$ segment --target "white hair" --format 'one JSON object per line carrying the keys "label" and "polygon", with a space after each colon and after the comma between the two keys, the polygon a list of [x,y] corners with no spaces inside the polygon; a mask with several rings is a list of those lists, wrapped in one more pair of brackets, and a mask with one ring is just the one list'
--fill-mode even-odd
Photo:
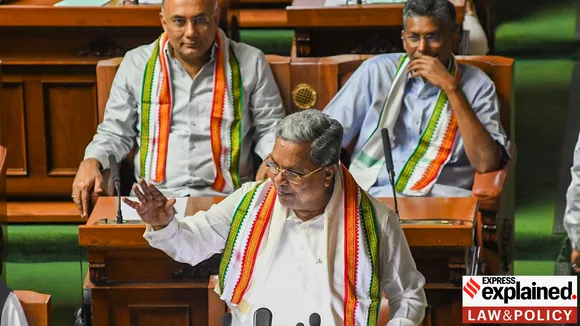
{"label": "white hair", "polygon": [[343,133],[343,128],[339,122],[318,110],[314,109],[310,109],[291,114],[282,120],[277,127],[276,136],[286,140],[298,143],[311,143],[311,149],[310,156],[313,162],[320,166],[327,166],[331,164],[338,163],[340,157]]}

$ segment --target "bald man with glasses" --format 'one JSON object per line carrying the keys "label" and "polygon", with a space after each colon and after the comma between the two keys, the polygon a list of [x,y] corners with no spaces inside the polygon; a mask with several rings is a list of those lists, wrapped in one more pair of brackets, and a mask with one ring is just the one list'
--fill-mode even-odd
{"label": "bald man with glasses", "polygon": [[[91,195],[104,193],[101,171],[109,167],[108,157],[113,154],[118,162],[124,159],[136,144],[134,162],[136,179],[143,179],[155,185],[164,195],[173,197],[226,195],[237,189],[245,182],[266,177],[266,168],[263,163],[256,172],[254,168],[273,150],[276,124],[285,116],[280,95],[268,63],[263,53],[254,47],[230,40],[218,26],[220,11],[216,0],[165,0],[161,6],[160,21],[164,32],[152,43],[127,52],[115,77],[103,119],[92,141],[87,147],[73,184],[71,197],[84,217],[88,215]],[[252,149],[261,161],[253,163]]]}

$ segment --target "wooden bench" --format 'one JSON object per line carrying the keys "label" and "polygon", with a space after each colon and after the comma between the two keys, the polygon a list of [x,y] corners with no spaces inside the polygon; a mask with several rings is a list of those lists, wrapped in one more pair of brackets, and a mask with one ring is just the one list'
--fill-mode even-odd
{"label": "wooden bench", "polygon": [[61,201],[33,201],[29,202],[7,202],[7,219],[8,223],[83,223],[87,221],[81,217],[74,203]]}
{"label": "wooden bench", "polygon": [[39,293],[31,291],[19,290],[21,291],[13,291],[18,298],[22,306],[29,325],[34,326],[48,326],[52,323],[50,322],[51,312],[51,295]]}

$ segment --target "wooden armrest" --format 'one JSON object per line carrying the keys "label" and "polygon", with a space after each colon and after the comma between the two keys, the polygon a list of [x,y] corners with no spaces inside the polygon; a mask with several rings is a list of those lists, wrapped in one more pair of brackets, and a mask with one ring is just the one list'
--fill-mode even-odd
{"label": "wooden armrest", "polygon": [[472,195],[478,198],[480,202],[480,210],[499,212],[500,200],[506,178],[514,163],[515,159],[515,146],[513,145],[508,148],[511,159],[506,163],[505,163],[501,169],[487,173],[475,173],[474,183],[472,190]]}
{"label": "wooden armrest", "polygon": [[18,298],[22,306],[28,322],[31,325],[46,326],[50,324],[51,296],[46,294],[39,293],[31,291],[13,291]]}

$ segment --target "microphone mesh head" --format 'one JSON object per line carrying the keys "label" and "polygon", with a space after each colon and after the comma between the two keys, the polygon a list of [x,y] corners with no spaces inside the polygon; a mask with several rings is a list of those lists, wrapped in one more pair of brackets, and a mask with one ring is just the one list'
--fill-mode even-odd
{"label": "microphone mesh head", "polygon": [[232,314],[230,313],[225,313],[222,318],[222,326],[231,326],[232,324]]}
{"label": "microphone mesh head", "polygon": [[321,318],[319,314],[315,313],[314,313],[310,315],[309,320],[310,326],[320,326],[321,322]]}

